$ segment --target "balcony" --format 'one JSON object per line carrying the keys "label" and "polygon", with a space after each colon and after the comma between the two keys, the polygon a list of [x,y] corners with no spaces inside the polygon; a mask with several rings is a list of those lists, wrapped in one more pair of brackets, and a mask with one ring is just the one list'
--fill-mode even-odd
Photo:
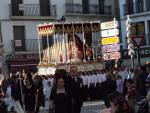
{"label": "balcony", "polygon": [[97,5],[88,5],[90,6],[86,8],[86,11],[82,6],[82,4],[65,4],[65,11],[66,15],[71,15],[69,14],[74,15],[84,14],[93,15],[111,15],[112,14],[112,10],[111,6],[105,6],[102,8],[101,8]]}
{"label": "balcony", "polygon": [[[26,39],[24,40],[12,40],[12,48],[14,53],[17,52],[26,52],[30,53],[37,52],[39,51],[38,40],[39,39]],[[42,39],[40,39],[41,50],[43,50]]]}
{"label": "balcony", "polygon": [[41,9],[39,4],[11,4],[9,5],[10,9],[10,15],[12,19],[55,19],[57,15],[56,12],[56,5],[51,5],[50,8],[46,8],[42,9],[44,8]]}
{"label": "balcony", "polygon": [[124,9],[124,15],[129,15],[138,14],[142,13],[149,12],[150,10],[149,6],[147,5],[145,9],[144,4],[144,2],[138,2],[134,3],[130,3],[126,4],[123,5]]}

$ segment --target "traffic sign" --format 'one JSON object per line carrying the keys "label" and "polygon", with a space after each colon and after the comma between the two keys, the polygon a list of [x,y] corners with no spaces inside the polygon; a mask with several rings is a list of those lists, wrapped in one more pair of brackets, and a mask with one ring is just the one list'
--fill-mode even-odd
{"label": "traffic sign", "polygon": [[113,37],[102,38],[102,45],[108,45],[115,44],[119,43],[119,37],[115,36]]}
{"label": "traffic sign", "polygon": [[137,48],[140,48],[142,43],[143,43],[144,39],[144,38],[143,34],[142,36],[132,36],[131,38],[132,40],[135,44]]}
{"label": "traffic sign", "polygon": [[101,36],[104,37],[116,36],[119,35],[119,30],[117,29],[111,29],[109,30],[105,30],[101,32]]}
{"label": "traffic sign", "polygon": [[106,60],[111,60],[120,59],[121,57],[121,53],[119,52],[114,52],[110,53],[104,53],[103,55],[103,59]]}
{"label": "traffic sign", "polygon": [[120,45],[118,44],[114,44],[112,45],[108,45],[102,46],[102,51],[103,53],[107,53],[108,51],[108,53],[112,52],[116,52],[120,50]]}
{"label": "traffic sign", "polygon": [[101,30],[111,29],[116,28],[119,26],[118,21],[110,21],[112,22],[107,22],[101,23]]}

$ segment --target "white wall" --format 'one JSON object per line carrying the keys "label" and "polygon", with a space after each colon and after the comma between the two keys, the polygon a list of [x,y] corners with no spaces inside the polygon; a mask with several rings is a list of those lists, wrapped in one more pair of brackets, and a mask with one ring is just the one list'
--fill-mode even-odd
{"label": "white wall", "polygon": [[0,0],[0,20],[9,19],[10,13],[10,8],[9,4],[11,4],[11,1],[10,3],[11,0]]}
{"label": "white wall", "polygon": [[41,23],[45,23],[43,21],[39,22],[41,21],[34,21],[36,22],[30,21],[2,21],[1,25],[2,33],[4,48],[5,52],[7,53],[11,53],[12,51],[12,45],[11,40],[14,40],[13,27],[14,26],[25,26],[25,38],[28,39],[37,39],[38,37],[37,29],[37,25]]}
{"label": "white wall", "polygon": [[2,35],[4,47],[4,52],[8,53],[12,51],[12,45],[11,40],[13,40],[13,33],[12,22],[10,21],[4,21],[6,22],[2,22],[1,25]]}
{"label": "white wall", "polygon": [[56,5],[57,9],[57,19],[59,19],[64,15],[65,7],[65,0],[51,0],[51,3],[52,5]]}

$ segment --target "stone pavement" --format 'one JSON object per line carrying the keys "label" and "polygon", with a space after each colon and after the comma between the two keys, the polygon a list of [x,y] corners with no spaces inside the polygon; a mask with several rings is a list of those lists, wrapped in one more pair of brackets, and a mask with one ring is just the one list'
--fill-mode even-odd
{"label": "stone pavement", "polygon": [[82,108],[81,113],[100,113],[100,112],[104,107],[104,103],[101,101],[95,101],[91,102],[86,102],[84,103]]}
{"label": "stone pavement", "polygon": [[[82,108],[81,113],[100,113],[100,112],[104,107],[104,103],[101,101],[95,101],[91,102],[86,102],[84,103]],[[39,113],[49,113],[46,111],[42,111]]]}

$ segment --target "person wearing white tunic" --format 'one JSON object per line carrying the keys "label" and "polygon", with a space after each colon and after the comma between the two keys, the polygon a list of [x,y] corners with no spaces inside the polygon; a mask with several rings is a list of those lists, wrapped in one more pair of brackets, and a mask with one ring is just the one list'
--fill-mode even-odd
{"label": "person wearing white tunic", "polygon": [[98,73],[97,80],[98,78],[98,83],[101,84],[103,79],[102,74],[100,73]]}
{"label": "person wearing white tunic", "polygon": [[87,75],[88,81],[88,88],[90,88],[91,82],[91,76],[89,72],[87,73],[88,77]]}
{"label": "person wearing white tunic", "polygon": [[102,78],[101,78],[103,83],[105,80],[106,82],[106,73],[104,73],[103,75],[102,73]]}
{"label": "person wearing white tunic", "polygon": [[13,107],[14,107],[15,102],[12,98],[12,96],[11,91],[12,93],[11,89],[11,85],[8,85],[7,87],[6,94],[6,98],[4,100],[5,104],[6,102],[8,112],[10,112],[12,108]]}
{"label": "person wearing white tunic", "polygon": [[47,85],[48,79],[45,75],[43,78],[42,85],[43,83],[43,87],[44,89]]}
{"label": "person wearing white tunic", "polygon": [[118,73],[121,77],[123,79],[123,83],[127,78],[128,76],[128,72],[127,71],[122,69],[122,71],[121,69]]}
{"label": "person wearing white tunic", "polygon": [[50,106],[50,100],[49,100],[51,93],[52,88],[51,81],[48,81],[46,86],[44,87],[43,91],[45,98],[45,108],[44,106],[45,110],[49,110]]}
{"label": "person wearing white tunic", "polygon": [[95,88],[98,82],[97,75],[94,71],[93,75],[94,81],[94,86]]}
{"label": "person wearing white tunic", "polygon": [[51,75],[48,79],[49,82],[50,80],[52,87],[53,85],[54,79]]}

